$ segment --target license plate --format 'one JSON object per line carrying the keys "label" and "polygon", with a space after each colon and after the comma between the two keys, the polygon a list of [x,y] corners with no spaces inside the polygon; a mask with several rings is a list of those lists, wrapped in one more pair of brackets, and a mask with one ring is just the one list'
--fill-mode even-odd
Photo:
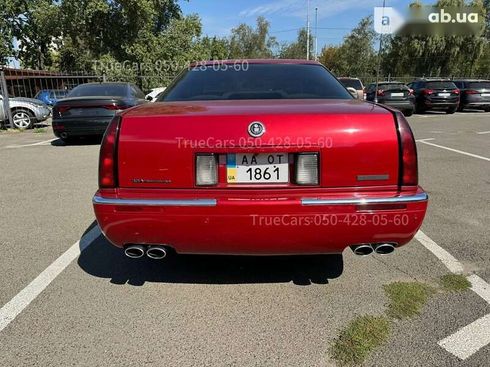
{"label": "license plate", "polygon": [[391,93],[391,96],[394,97],[403,97],[404,95],[404,93]]}
{"label": "license plate", "polygon": [[480,95],[483,97],[490,97],[490,93],[484,93]]}
{"label": "license plate", "polygon": [[452,94],[448,93],[439,93],[438,95],[441,97],[448,97]]}
{"label": "license plate", "polygon": [[227,183],[289,183],[289,161],[287,153],[268,153],[266,154],[227,154]]}

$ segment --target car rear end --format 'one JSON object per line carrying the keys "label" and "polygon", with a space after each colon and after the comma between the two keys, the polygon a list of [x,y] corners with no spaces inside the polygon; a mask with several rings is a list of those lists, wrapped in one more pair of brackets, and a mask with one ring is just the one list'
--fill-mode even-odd
{"label": "car rear end", "polygon": [[98,136],[102,137],[107,127],[116,113],[134,106],[134,104],[129,97],[128,84],[110,84],[106,85],[101,83],[99,84],[88,84],[77,87],[65,98],[58,101],[53,108],[53,120],[52,125],[55,136],[65,139],[87,136]]}
{"label": "car rear end", "polygon": [[469,81],[465,83],[465,87],[461,95],[461,107],[464,108],[482,109],[490,113],[490,81]]}
{"label": "car rear end", "polygon": [[408,116],[414,113],[414,98],[413,93],[408,87],[401,83],[381,83],[378,87],[377,93],[378,103],[383,104],[401,111]]}
{"label": "car rear end", "polygon": [[123,113],[112,121],[102,142],[100,158],[99,189],[93,200],[96,216],[103,233],[115,246],[129,248],[159,246],[181,253],[204,254],[232,254],[277,255],[341,253],[348,245],[361,252],[374,249],[390,251],[409,242],[420,227],[427,208],[427,196],[418,185],[416,145],[409,126],[403,114],[347,98],[340,100],[283,100],[170,101],[137,108]]}
{"label": "car rear end", "polygon": [[454,112],[458,108],[460,100],[460,92],[456,85],[451,81],[427,81],[425,87],[421,92],[421,98],[424,110],[445,110]]}

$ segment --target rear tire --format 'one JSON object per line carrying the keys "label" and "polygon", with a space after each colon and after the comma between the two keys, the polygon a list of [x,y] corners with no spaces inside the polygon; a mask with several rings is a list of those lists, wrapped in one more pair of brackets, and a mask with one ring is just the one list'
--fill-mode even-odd
{"label": "rear tire", "polygon": [[446,110],[447,115],[448,114],[454,114],[456,112],[457,108],[458,107],[453,107]]}
{"label": "rear tire", "polygon": [[32,128],[34,124],[34,114],[30,111],[26,109],[14,109],[16,110],[12,110],[12,118],[13,124],[15,128],[23,130]]}
{"label": "rear tire", "polygon": [[413,115],[414,111],[412,110],[406,110],[404,111],[403,112],[404,116],[409,117]]}
{"label": "rear tire", "polygon": [[490,112],[490,107],[486,108],[483,110],[486,112]]}

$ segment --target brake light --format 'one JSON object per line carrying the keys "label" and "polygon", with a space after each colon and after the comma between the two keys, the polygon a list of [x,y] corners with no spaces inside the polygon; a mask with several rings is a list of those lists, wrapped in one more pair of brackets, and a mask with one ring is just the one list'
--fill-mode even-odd
{"label": "brake light", "polygon": [[423,89],[423,94],[426,95],[430,95],[434,93],[434,91],[430,89],[425,89],[424,91]]}
{"label": "brake light", "polygon": [[409,95],[414,95],[414,90],[413,89],[409,89]]}
{"label": "brake light", "polygon": [[123,110],[128,108],[130,107],[126,105],[122,105],[110,104],[108,105],[103,105],[102,107],[109,110]]}
{"label": "brake light", "polygon": [[117,187],[117,144],[121,119],[119,116],[114,117],[106,130],[101,144],[99,160],[99,188],[113,188]]}
{"label": "brake light", "polygon": [[466,94],[479,94],[481,93],[475,90],[468,90],[467,89]]}
{"label": "brake light", "polygon": [[397,113],[396,116],[398,127],[399,142],[401,147],[400,150],[400,173],[399,182],[400,186],[418,186],[418,169],[416,145],[414,137],[410,127],[407,121],[401,113]]}
{"label": "brake light", "polygon": [[454,94],[460,95],[458,94],[460,94],[460,90],[458,89],[456,89],[451,92]]}
{"label": "brake light", "polygon": [[377,95],[380,96],[384,96],[385,95],[384,90],[381,90],[381,89],[377,91]]}

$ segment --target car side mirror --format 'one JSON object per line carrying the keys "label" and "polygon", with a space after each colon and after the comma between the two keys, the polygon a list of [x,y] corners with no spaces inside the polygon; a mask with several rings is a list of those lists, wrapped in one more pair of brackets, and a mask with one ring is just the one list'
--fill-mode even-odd
{"label": "car side mirror", "polygon": [[147,95],[146,100],[150,102],[153,101],[153,97],[152,96],[148,96]]}
{"label": "car side mirror", "polygon": [[353,88],[351,87],[347,87],[348,92],[356,99],[358,99],[358,95],[357,91]]}

